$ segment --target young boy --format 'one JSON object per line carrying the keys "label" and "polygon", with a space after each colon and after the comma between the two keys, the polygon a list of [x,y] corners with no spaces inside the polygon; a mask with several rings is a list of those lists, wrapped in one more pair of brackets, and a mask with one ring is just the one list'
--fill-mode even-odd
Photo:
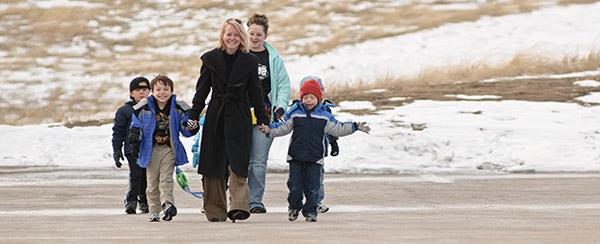
{"label": "young boy", "polygon": [[138,153],[139,157],[137,163],[141,167],[146,169],[148,187],[146,192],[149,204],[150,222],[160,222],[159,214],[162,206],[163,220],[169,221],[178,213],[174,204],[173,189],[173,175],[175,166],[182,165],[188,163],[186,152],[179,138],[180,132],[183,136],[190,137],[197,132],[197,128],[192,129],[187,127],[189,106],[183,102],[176,101],[176,97],[173,93],[173,81],[165,75],[159,75],[152,80],[150,84],[152,95],[134,106],[134,110],[139,110],[139,115],[132,118],[130,133],[130,142],[134,152]]}
{"label": "young boy", "polygon": [[[324,184],[324,166],[323,168],[320,181],[319,195],[318,199],[317,212],[321,213],[325,213],[329,211],[329,207],[322,203],[324,199],[325,195]],[[337,141],[338,137],[330,135],[326,135],[326,139],[331,147],[330,155],[334,157],[339,155],[339,147]],[[300,88],[307,81],[312,80],[316,81],[319,85],[323,96],[325,92],[325,87],[322,81],[319,77],[313,76],[307,76],[302,79],[300,83]],[[331,113],[330,107],[335,106],[335,105],[331,100],[327,99],[322,99],[322,104],[327,112]],[[326,150],[325,155],[327,157],[327,152]],[[300,101],[296,100],[294,101]],[[325,149],[327,150],[327,147]]]}
{"label": "young boy", "polygon": [[[285,115],[283,121],[274,123],[269,126],[261,126],[260,130],[270,137],[282,136],[293,131],[287,157],[289,163],[288,194],[288,220],[295,221],[301,209],[306,221],[311,222],[317,222],[317,209],[320,181],[325,153],[325,135],[343,136],[351,134],[358,130],[368,133],[370,129],[365,122],[338,122],[331,113],[327,112],[321,103],[322,93],[319,84],[314,80],[308,80],[302,86],[300,92],[301,102],[296,102]],[[302,204],[303,195],[307,200]]]}
{"label": "young boy", "polygon": [[116,112],[114,120],[112,139],[113,157],[116,167],[121,168],[123,157],[122,147],[129,166],[129,185],[125,200],[125,212],[128,214],[136,214],[136,209],[139,205],[139,210],[143,213],[148,213],[148,205],[146,197],[146,170],[136,165],[137,155],[131,153],[131,148],[129,144],[126,140],[128,137],[128,129],[131,122],[132,115],[134,112],[133,106],[144,98],[148,97],[150,89],[150,82],[144,77],[135,77],[130,83],[129,88],[130,100],[121,106]]}

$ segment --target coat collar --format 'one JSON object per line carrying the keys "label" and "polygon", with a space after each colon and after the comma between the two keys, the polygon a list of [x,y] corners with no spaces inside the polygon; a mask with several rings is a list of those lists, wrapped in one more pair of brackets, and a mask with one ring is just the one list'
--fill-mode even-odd
{"label": "coat collar", "polygon": [[246,53],[239,51],[236,60],[234,61],[232,69],[228,80],[225,80],[226,74],[225,51],[216,48],[204,54],[201,58],[202,62],[210,69],[214,71],[219,79],[226,82],[227,86],[231,87],[235,87],[242,86],[246,81],[240,81],[241,77],[242,78],[249,72],[257,72],[258,62],[256,57],[250,53]]}

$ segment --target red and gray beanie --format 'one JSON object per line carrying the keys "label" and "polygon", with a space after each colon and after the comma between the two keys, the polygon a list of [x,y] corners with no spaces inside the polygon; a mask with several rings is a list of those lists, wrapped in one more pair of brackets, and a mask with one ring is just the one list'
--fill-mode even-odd
{"label": "red and gray beanie", "polygon": [[307,94],[312,94],[316,96],[319,102],[320,101],[321,101],[323,94],[321,87],[317,81],[315,80],[308,80],[304,82],[303,83],[300,89],[300,99],[301,99]]}
{"label": "red and gray beanie", "polygon": [[313,80],[317,82],[319,84],[321,91],[325,92],[325,87],[321,79],[321,78],[314,76],[306,76],[300,81],[300,85],[298,86],[302,87],[305,82],[309,80]]}

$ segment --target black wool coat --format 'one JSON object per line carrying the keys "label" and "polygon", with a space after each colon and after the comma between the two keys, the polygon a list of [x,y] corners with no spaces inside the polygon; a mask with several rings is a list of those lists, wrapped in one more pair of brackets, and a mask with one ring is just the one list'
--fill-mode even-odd
{"label": "black wool coat", "polygon": [[[205,105],[205,101],[212,87],[212,92],[203,127],[200,150],[198,173],[210,177],[224,177],[228,164],[232,171],[243,177],[247,177],[251,147],[252,129],[251,107],[264,108],[264,102],[262,96],[262,91],[258,78],[258,58],[252,54],[239,51],[232,67],[231,73],[227,76],[225,56],[225,51],[216,48],[201,55],[202,65],[196,87],[196,92],[193,99],[193,106],[190,112],[190,118],[197,120]],[[268,124],[268,119],[264,109],[255,109],[257,118],[259,124]]]}

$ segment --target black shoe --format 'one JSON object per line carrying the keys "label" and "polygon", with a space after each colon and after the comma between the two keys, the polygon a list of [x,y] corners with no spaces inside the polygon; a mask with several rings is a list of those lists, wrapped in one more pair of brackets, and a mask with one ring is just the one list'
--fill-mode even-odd
{"label": "black shoe", "polygon": [[319,203],[317,207],[317,212],[320,213],[325,213],[329,211],[329,207],[326,206],[326,205]]}
{"label": "black shoe", "polygon": [[300,210],[298,209],[288,209],[288,220],[290,221],[294,221],[298,218]]}
{"label": "black shoe", "polygon": [[249,212],[241,210],[230,210],[227,215],[229,219],[231,219],[234,224],[236,221],[237,220],[244,220],[248,218],[249,218],[250,214]]}
{"label": "black shoe", "polygon": [[268,211],[263,207],[254,207],[250,209],[250,213],[265,213]]}
{"label": "black shoe", "polygon": [[218,218],[209,218],[208,221],[211,222],[225,222],[226,220],[227,219],[222,220]]}
{"label": "black shoe", "polygon": [[131,203],[126,203],[125,208],[126,215],[127,214],[136,214],[137,203],[135,202],[129,202]]}
{"label": "black shoe", "polygon": [[163,220],[167,221],[171,221],[173,217],[177,215],[177,211],[176,207],[172,204],[168,202],[167,201],[164,205],[163,203],[163,210],[164,214],[163,216]]}
{"label": "black shoe", "polygon": [[149,213],[149,207],[147,202],[142,202],[140,201],[138,205],[139,209],[141,213]]}
{"label": "black shoe", "polygon": [[310,216],[305,216],[305,220],[308,222],[317,222],[317,216],[315,215],[308,215]]}

